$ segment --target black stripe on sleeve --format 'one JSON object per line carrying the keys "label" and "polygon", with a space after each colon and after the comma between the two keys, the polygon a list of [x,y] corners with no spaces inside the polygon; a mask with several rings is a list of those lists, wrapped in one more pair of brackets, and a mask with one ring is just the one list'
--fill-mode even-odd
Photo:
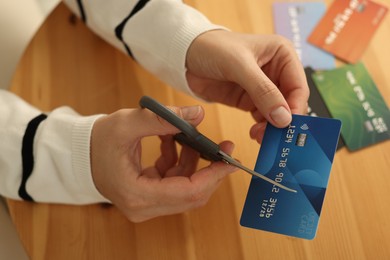
{"label": "black stripe on sleeve", "polygon": [[47,115],[41,114],[34,118],[28,123],[22,142],[22,166],[23,168],[21,186],[20,184],[18,195],[24,200],[30,201],[34,201],[32,197],[28,193],[26,189],[26,184],[28,179],[32,173],[34,166],[33,148],[34,138],[38,127],[41,122],[47,118]]}
{"label": "black stripe on sleeve", "polygon": [[86,23],[86,17],[85,10],[83,5],[82,0],[77,0],[77,2],[79,9],[81,18],[84,23]]}
{"label": "black stripe on sleeve", "polygon": [[131,56],[134,60],[134,57],[128,45],[124,42],[123,37],[123,30],[127,22],[130,18],[144,7],[149,1],[150,0],[139,0],[138,2],[130,13],[115,29],[115,34],[118,39],[122,42],[129,56]]}

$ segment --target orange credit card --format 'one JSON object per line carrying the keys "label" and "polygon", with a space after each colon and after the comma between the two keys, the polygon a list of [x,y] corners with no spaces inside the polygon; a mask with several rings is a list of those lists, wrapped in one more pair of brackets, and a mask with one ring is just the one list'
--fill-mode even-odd
{"label": "orange credit card", "polygon": [[359,60],[374,34],[387,13],[388,8],[378,3],[368,0],[335,0],[324,15],[311,33],[308,38],[308,42],[328,52],[333,54],[340,59],[350,63],[355,63]]}

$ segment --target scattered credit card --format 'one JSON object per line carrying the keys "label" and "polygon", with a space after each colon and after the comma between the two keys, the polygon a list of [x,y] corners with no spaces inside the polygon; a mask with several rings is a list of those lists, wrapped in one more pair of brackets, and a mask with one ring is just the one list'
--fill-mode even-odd
{"label": "scattered credit card", "polygon": [[339,58],[350,63],[355,63],[359,60],[374,34],[387,13],[387,7],[369,0],[338,0],[333,3],[308,38],[309,42],[322,49],[333,54]]}
{"label": "scattered credit card", "polygon": [[[308,102],[308,111],[307,111],[309,116],[323,117],[326,118],[332,118],[332,117],[314,82],[311,75],[315,72],[314,71],[311,67],[306,67],[305,70],[307,81],[310,90],[310,94]],[[337,150],[340,149],[345,146],[344,142],[343,142],[342,138],[340,138],[338,143]]]}
{"label": "scattered credit card", "polygon": [[240,222],[242,226],[263,230],[306,239],[313,239],[316,233],[333,160],[341,128],[341,121],[336,119],[294,115],[289,127],[281,129],[268,124],[265,133],[255,168],[255,170],[280,183],[297,190],[297,194],[280,189],[255,177],[252,178],[243,210]]}
{"label": "scattered credit card", "polygon": [[307,38],[326,10],[326,6],[324,2],[278,2],[273,4],[273,17],[276,33],[287,38],[292,42],[301,61],[304,67],[309,66],[313,67],[315,69],[330,69],[335,68],[335,60],[334,56],[308,43]]}
{"label": "scattered credit card", "polygon": [[345,143],[349,150],[353,151],[376,143],[390,139],[390,111],[376,86],[365,67],[361,62],[354,65],[346,65],[336,69],[325,71],[318,71],[312,74],[313,79],[332,116],[341,119],[343,123],[341,134]]}

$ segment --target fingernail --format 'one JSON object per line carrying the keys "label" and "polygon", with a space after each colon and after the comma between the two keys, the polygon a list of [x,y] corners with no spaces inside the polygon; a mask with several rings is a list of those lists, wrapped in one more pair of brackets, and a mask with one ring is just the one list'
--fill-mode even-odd
{"label": "fingernail", "polygon": [[189,106],[185,107],[182,107],[181,110],[182,115],[183,119],[188,120],[196,119],[201,111],[201,107],[199,106]]}
{"label": "fingernail", "polygon": [[291,121],[292,120],[292,116],[288,110],[285,107],[281,106],[277,108],[270,113],[270,116],[272,119],[276,124],[276,126],[283,127],[287,126]]}

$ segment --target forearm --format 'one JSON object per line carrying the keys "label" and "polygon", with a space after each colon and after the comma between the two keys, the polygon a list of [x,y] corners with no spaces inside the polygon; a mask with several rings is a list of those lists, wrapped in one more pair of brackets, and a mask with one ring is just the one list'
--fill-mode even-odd
{"label": "forearm", "polygon": [[[120,0],[110,1],[76,1],[63,0],[75,13],[84,18],[85,22],[92,30],[114,46],[131,56],[140,64],[156,76],[168,84],[187,93],[193,94],[189,88],[185,77],[186,69],[185,64],[187,51],[192,42],[196,37],[205,32],[211,30],[221,28],[220,26],[212,24],[206,17],[194,9],[178,0],[161,0],[139,1]],[[77,3],[81,2],[81,6]]]}
{"label": "forearm", "polygon": [[[31,106],[10,92],[0,90],[0,141],[1,145],[0,152],[0,193],[8,198],[32,200],[42,202],[82,204],[106,201],[95,188],[91,175],[90,164],[90,137],[93,124],[98,116],[82,117],[69,108],[65,107],[56,109],[47,115],[37,126],[34,133],[34,127],[28,127],[29,123],[41,115],[41,111]],[[25,170],[31,166],[31,170]],[[28,144],[32,145],[29,150]],[[25,183],[22,181],[24,175]]]}

